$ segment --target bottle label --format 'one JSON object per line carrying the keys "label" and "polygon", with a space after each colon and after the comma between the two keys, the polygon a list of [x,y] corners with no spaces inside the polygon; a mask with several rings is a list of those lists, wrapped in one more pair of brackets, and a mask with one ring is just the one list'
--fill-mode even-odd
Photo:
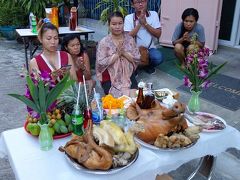
{"label": "bottle label", "polygon": [[100,120],[100,116],[98,112],[92,112],[92,121],[95,123],[99,123],[101,119]]}
{"label": "bottle label", "polygon": [[73,115],[72,121],[73,125],[73,133],[80,136],[83,135],[84,132],[83,127],[83,117],[80,113],[80,115]]}
{"label": "bottle label", "polygon": [[83,123],[83,115],[79,114],[81,115],[73,115],[72,117],[72,121],[73,125],[78,125]]}
{"label": "bottle label", "polygon": [[72,120],[72,124],[75,125],[77,124],[77,119],[74,117]]}

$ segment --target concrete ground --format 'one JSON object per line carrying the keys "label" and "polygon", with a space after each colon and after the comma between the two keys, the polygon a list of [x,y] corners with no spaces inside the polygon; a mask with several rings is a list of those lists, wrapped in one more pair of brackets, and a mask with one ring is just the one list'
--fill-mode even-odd
{"label": "concrete ground", "polygon": [[[8,41],[4,39],[0,39],[0,63],[1,61],[0,70],[0,100],[1,104],[0,109],[0,133],[6,130],[22,127],[25,120],[26,114],[25,106],[20,102],[6,95],[9,93],[24,93],[25,87],[25,80],[20,77],[25,60],[24,53],[23,44],[20,44],[15,41]],[[213,174],[213,180],[236,180],[240,179],[240,151],[234,149],[230,149],[225,152],[218,155],[216,167]],[[219,64],[225,61],[228,61],[228,63],[221,73],[232,77],[239,78],[239,72],[238,68],[240,65],[240,58],[239,56],[240,50],[223,47],[219,47],[218,52],[209,58],[216,64]],[[240,130],[240,110],[234,112],[211,103],[201,98],[201,110],[204,111],[217,114],[226,120],[228,124]],[[175,89],[183,83],[174,77],[157,69],[155,75],[149,75],[144,72],[140,72],[137,80],[144,79],[142,80],[150,81],[154,84],[154,88],[162,88],[167,87],[171,89]],[[83,25],[95,30],[95,33],[88,39],[97,41],[107,34],[107,27],[102,25],[101,23],[95,20],[87,19],[80,19],[79,22],[80,26]],[[197,159],[183,165],[176,170],[171,172],[170,175],[177,180],[185,180],[190,174],[192,169],[196,166],[198,159]],[[7,158],[0,159],[0,180],[14,180],[15,178]],[[189,94],[181,92],[180,99],[183,103],[187,103],[190,97]],[[195,179],[202,180],[207,179],[199,174]]]}

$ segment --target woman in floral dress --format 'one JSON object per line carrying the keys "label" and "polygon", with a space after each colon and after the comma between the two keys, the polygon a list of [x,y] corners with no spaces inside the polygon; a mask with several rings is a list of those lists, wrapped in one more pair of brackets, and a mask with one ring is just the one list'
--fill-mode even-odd
{"label": "woman in floral dress", "polygon": [[119,12],[115,12],[111,14],[108,20],[109,30],[111,33],[105,37],[100,41],[97,49],[96,64],[96,73],[97,77],[100,81],[104,90],[105,94],[109,93],[116,97],[119,97],[123,95],[127,95],[129,96],[134,92],[137,87],[137,82],[135,78],[134,73],[140,61],[140,54],[138,49],[136,46],[134,39],[123,31],[123,26],[124,20],[123,15]]}

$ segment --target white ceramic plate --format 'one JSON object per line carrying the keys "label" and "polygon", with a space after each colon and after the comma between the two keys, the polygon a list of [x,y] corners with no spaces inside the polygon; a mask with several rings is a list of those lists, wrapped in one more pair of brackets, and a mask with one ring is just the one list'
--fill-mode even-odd
{"label": "white ceramic plate", "polygon": [[224,130],[226,128],[226,124],[225,120],[218,116],[210,113],[202,112],[196,112],[196,113],[192,115],[190,114],[185,114],[186,119],[191,123],[195,125],[201,126],[203,128],[203,132],[218,132]]}
{"label": "white ceramic plate", "polygon": [[137,142],[143,146],[153,150],[168,151],[178,151],[186,149],[191,147],[195,144],[196,144],[197,141],[194,142],[184,147],[176,148],[161,148],[147,143],[143,141],[137,137],[135,137],[136,142]]}
{"label": "white ceramic plate", "polygon": [[139,155],[139,151],[138,149],[132,157],[129,163],[125,166],[115,168],[111,168],[108,170],[92,170],[88,169],[85,167],[76,162],[76,161],[65,153],[65,156],[68,162],[75,168],[83,172],[91,174],[99,174],[97,175],[106,174],[114,174],[127,168],[133,164],[137,159]]}

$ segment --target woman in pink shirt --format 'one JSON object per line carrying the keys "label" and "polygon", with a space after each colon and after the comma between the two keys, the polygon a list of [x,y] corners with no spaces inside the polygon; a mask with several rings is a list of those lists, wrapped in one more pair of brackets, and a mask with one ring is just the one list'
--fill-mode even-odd
{"label": "woman in pink shirt", "polygon": [[129,35],[123,31],[123,26],[124,20],[123,15],[119,12],[115,12],[109,17],[108,21],[109,29],[111,33],[105,37],[99,42],[97,50],[96,61],[96,74],[101,83],[105,93],[107,94],[109,93],[116,97],[123,96],[121,95],[126,95],[130,96],[133,92],[135,93],[133,89],[137,89],[137,83],[135,77],[133,73],[136,69],[138,64],[140,61],[140,54],[138,49],[133,38]]}

